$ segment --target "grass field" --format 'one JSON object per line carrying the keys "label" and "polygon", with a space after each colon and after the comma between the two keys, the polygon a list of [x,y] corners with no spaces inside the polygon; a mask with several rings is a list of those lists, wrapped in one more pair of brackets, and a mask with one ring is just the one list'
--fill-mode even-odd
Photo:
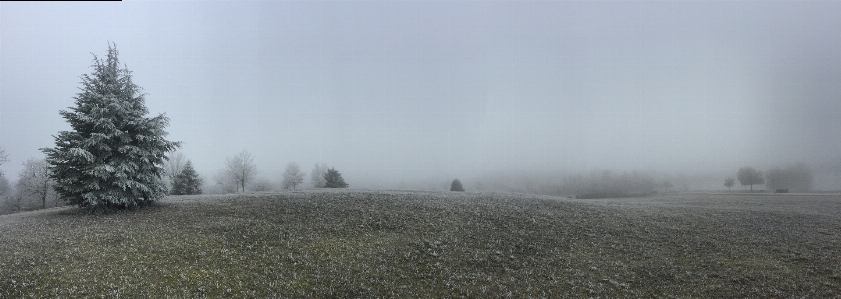
{"label": "grass field", "polygon": [[841,297],[841,196],[675,194],[641,198],[581,200],[518,194],[393,191],[319,190],[271,194],[172,196],[150,208],[101,216],[86,215],[69,207],[0,217],[0,298],[39,297],[132,297],[136,298],[251,297],[473,297],[557,298],[562,297],[684,297],[744,298]]}

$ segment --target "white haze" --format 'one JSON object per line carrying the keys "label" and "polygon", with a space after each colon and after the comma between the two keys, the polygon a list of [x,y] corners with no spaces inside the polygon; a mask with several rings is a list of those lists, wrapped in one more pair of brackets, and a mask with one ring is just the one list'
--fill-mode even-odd
{"label": "white haze", "polygon": [[0,3],[0,143],[12,160],[1,168],[14,181],[26,158],[43,156],[37,148],[54,146],[52,135],[69,128],[57,111],[71,106],[82,75],[91,72],[92,53],[104,57],[109,41],[116,43],[122,61],[134,74],[134,82],[145,89],[147,105],[152,113],[166,113],[171,119],[169,139],[184,141],[182,151],[200,174],[209,179],[224,167],[225,159],[248,149],[254,156],[262,177],[279,185],[286,163],[296,161],[307,174],[317,162],[339,169],[352,188],[445,188],[451,178],[459,177],[469,189],[477,180],[502,174],[569,173],[605,169],[694,175],[719,185],[744,165],[764,170],[803,161],[816,170],[816,188],[841,190],[841,33],[841,3],[837,2],[433,2],[165,2],[119,3]]}

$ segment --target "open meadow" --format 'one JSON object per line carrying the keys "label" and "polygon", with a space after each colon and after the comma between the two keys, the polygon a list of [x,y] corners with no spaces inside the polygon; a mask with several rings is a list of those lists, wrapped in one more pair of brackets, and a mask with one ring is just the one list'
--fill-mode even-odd
{"label": "open meadow", "polygon": [[841,296],[841,196],[823,195],[673,194],[639,198],[581,200],[545,196],[501,193],[339,190],[310,190],[297,192],[231,195],[172,196],[147,209],[96,216],[71,207],[0,216],[0,298],[59,297],[199,298],[208,297],[298,297],[303,298],[390,297],[401,298],[458,297],[481,298],[489,297],[542,298],[621,297],[808,298]]}

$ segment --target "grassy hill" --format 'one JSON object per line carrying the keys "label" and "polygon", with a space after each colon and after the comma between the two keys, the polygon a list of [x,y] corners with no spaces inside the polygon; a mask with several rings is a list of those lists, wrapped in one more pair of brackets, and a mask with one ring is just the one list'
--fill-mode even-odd
{"label": "grassy hill", "polygon": [[172,196],[151,208],[100,216],[86,215],[73,208],[0,216],[0,298],[34,297],[336,297],[550,297],[841,297],[841,196],[769,197],[688,194],[636,199],[577,200],[517,194],[390,191],[318,190],[275,194]]}

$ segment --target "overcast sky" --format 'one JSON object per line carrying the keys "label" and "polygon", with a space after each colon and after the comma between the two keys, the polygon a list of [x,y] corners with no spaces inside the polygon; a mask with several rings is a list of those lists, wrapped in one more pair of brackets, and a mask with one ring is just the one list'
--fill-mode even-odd
{"label": "overcast sky", "polygon": [[750,165],[761,169],[804,161],[817,168],[841,166],[841,28],[841,2],[497,2],[251,2],[67,3],[0,3],[0,143],[12,159],[0,168],[14,181],[25,159],[44,156],[38,148],[54,146],[53,134],[70,128],[57,112],[73,105],[82,74],[90,73],[93,55],[105,56],[109,41],[116,43],[121,61],[134,73],[134,82],[147,92],[146,104],[152,114],[165,113],[171,119],[169,139],[185,142],[182,151],[202,175],[210,177],[224,167],[225,158],[247,149],[254,155],[262,176],[276,183],[286,163],[296,160],[307,173],[317,161],[338,168],[353,188],[427,177],[468,177],[514,170],[552,170],[575,171],[601,168],[734,173],[741,166]]}

